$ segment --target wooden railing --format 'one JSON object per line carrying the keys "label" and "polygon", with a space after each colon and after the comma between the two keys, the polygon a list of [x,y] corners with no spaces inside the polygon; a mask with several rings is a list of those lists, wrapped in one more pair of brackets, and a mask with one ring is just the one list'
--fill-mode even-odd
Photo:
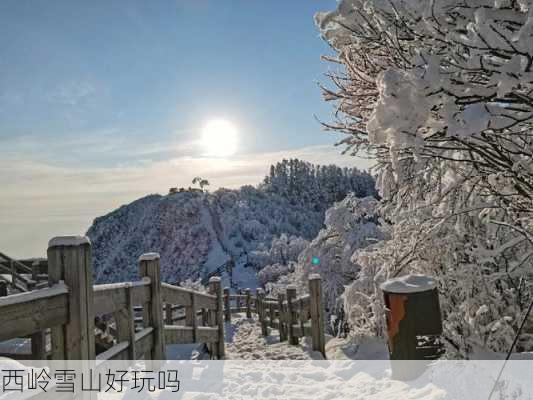
{"label": "wooden railing", "polygon": [[[252,318],[253,313],[258,313],[263,335],[267,335],[269,327],[278,328],[281,341],[288,340],[290,344],[297,345],[300,337],[311,336],[313,349],[325,355],[324,328],[320,275],[309,276],[309,295],[296,298],[296,287],[290,286],[276,298],[268,297],[259,289],[254,297],[249,289],[232,295],[229,288],[222,290],[220,277],[211,277],[207,294],[161,282],[159,254],[153,253],[144,254],[139,259],[139,281],[99,285],[92,285],[91,243],[84,237],[59,237],[51,240],[48,249],[48,288],[0,298],[0,342],[18,338],[31,338],[31,354],[13,355],[13,358],[50,359],[93,359],[106,360],[125,359],[132,360],[140,358],[159,360],[165,359],[166,345],[179,344],[206,343],[212,358],[224,358],[224,320],[230,322],[232,313],[246,313],[246,318]],[[95,339],[95,333],[106,335],[106,344]]]}
{"label": "wooden railing", "polygon": [[[220,278],[214,277],[210,280],[208,294],[161,283],[159,255],[154,253],[145,254],[139,258],[139,273],[141,281],[101,285],[92,285],[91,246],[86,237],[60,237],[50,240],[48,251],[48,275],[50,288],[0,298],[0,342],[10,339],[31,337],[32,359],[97,359],[104,360],[145,358],[159,360],[165,359],[165,346],[169,344],[207,343],[213,357],[224,358],[223,300]],[[109,327],[114,338],[111,348],[97,354],[95,346],[95,318],[100,329]],[[184,308],[186,324],[182,326],[173,325],[173,309]],[[140,319],[135,316],[135,307],[142,309]],[[51,349],[47,350],[47,341],[51,341]]]}
{"label": "wooden railing", "polygon": [[267,297],[262,290],[258,289],[256,296],[252,296],[250,289],[246,289],[244,293],[230,294],[230,288],[224,288],[224,318],[226,322],[230,322],[232,313],[246,313],[246,318],[252,318],[252,313],[257,313],[261,326],[262,336],[269,336],[268,327],[279,330],[280,341],[287,341],[292,345],[298,345],[300,337],[311,336],[313,350],[321,352],[325,358],[324,314],[322,302],[321,279],[318,274],[309,275],[308,285],[310,294],[296,298],[296,287],[292,285],[287,286],[285,293],[281,293],[276,297]]}
{"label": "wooden railing", "polygon": [[226,322],[231,322],[231,313],[237,313],[246,312],[246,318],[252,318],[252,313],[257,313],[257,309],[256,307],[257,301],[257,297],[251,295],[251,289],[246,289],[243,295],[242,291],[236,294],[230,294],[230,288],[225,287],[223,292],[224,294],[224,317]]}
{"label": "wooden railing", "polygon": [[323,311],[321,287],[321,280],[320,276],[316,274],[311,274],[308,281],[309,294],[296,298],[296,287],[291,285],[288,286],[285,293],[280,293],[277,298],[265,296],[263,292],[260,291],[257,296],[257,307],[263,336],[268,336],[268,326],[279,330],[280,341],[287,341],[293,345],[298,345],[300,337],[310,336],[312,340],[312,349],[321,353],[325,357],[324,313]]}
{"label": "wooden railing", "polygon": [[0,252],[0,274],[5,275],[10,277],[9,284],[12,288],[14,288],[20,292],[30,291],[36,288],[42,288],[46,286],[46,282],[48,279],[47,275],[41,273],[42,267],[38,261],[33,265],[29,266],[22,262],[8,256],[4,253]]}

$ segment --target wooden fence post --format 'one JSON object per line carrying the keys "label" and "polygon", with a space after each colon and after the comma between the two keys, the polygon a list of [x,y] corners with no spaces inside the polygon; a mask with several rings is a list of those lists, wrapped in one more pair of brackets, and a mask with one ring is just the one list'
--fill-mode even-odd
{"label": "wooden fence post", "polygon": [[31,279],[37,282],[38,280],[38,276],[40,273],[40,265],[38,261],[36,261],[32,263],[31,268]]}
{"label": "wooden fence post", "polygon": [[230,304],[231,306],[230,297],[230,289],[231,288],[227,287],[223,289],[224,301],[224,311],[225,321],[227,322],[231,322],[231,311]]}
{"label": "wooden fence post", "polygon": [[321,352],[325,358],[325,350],[324,316],[322,298],[321,277],[317,274],[311,274],[309,277],[310,309],[311,322],[312,342],[313,350]]}
{"label": "wooden fence post", "polygon": [[223,300],[223,293],[221,285],[221,277],[211,277],[209,281],[209,289],[212,294],[216,295],[217,299],[216,321],[218,328],[218,341],[216,345],[217,350],[216,353],[219,359],[224,359],[225,355],[224,330]]}
{"label": "wooden fence post", "polygon": [[131,286],[126,287],[126,303],[125,307],[114,313],[114,317],[117,331],[117,343],[127,341],[129,342],[128,351],[128,357],[131,361],[137,359],[137,354],[135,344],[135,316],[133,307],[132,292]]}
{"label": "wooden fence post", "polygon": [[287,339],[286,324],[285,305],[284,307],[285,298],[285,294],[283,293],[279,293],[278,296],[278,308],[279,306],[278,315],[278,329],[280,338],[280,342],[286,341]]}
{"label": "wooden fence post", "polygon": [[251,303],[251,291],[248,287],[245,291],[246,297],[246,316],[249,320],[250,319],[252,318]]}
{"label": "wooden fence post", "polygon": [[270,327],[273,327],[273,322],[275,318],[275,311],[274,304],[275,304],[273,300],[269,299],[268,302],[268,310],[269,316],[268,323]]}
{"label": "wooden fence post", "polygon": [[151,354],[151,360],[165,360],[166,356],[164,337],[164,328],[161,291],[160,264],[160,257],[158,253],[147,253],[140,256],[139,261],[139,274],[141,278],[146,277],[150,278],[151,295],[148,313],[150,326],[153,328],[153,337],[154,339]]}
{"label": "wooden fence post", "polygon": [[201,321],[202,319],[202,326],[208,326],[208,310],[204,308],[202,310]]}
{"label": "wooden fence post", "polygon": [[10,265],[11,277],[11,282],[12,288],[16,288],[16,279],[15,277],[16,273],[15,269],[15,265],[12,259],[9,261]]}
{"label": "wooden fence post", "polygon": [[195,343],[197,339],[198,335],[198,323],[197,314],[196,301],[196,297],[193,292],[192,294],[191,292],[190,298],[191,306],[186,308],[187,325],[192,326],[193,330],[193,342]]}
{"label": "wooden fence post", "polygon": [[87,360],[95,359],[93,282],[91,260],[91,245],[88,237],[76,236],[66,236],[52,238],[48,245],[49,284],[53,285],[63,280],[69,289],[68,300],[68,307],[69,321],[66,325],[52,328],[52,359]]}
{"label": "wooden fence post", "polygon": [[295,315],[295,309],[294,300],[296,297],[297,288],[293,285],[288,285],[286,289],[287,307],[287,331],[288,336],[289,344],[294,345],[298,345],[299,341],[298,336],[294,334],[293,326],[296,322]]}
{"label": "wooden fence post", "polygon": [[165,324],[168,325],[173,325],[173,312],[172,307],[173,305],[169,303],[166,303],[165,306]]}
{"label": "wooden fence post", "polygon": [[264,298],[264,292],[261,288],[257,290],[257,295],[256,306],[258,310],[258,314],[261,327],[261,331],[263,336],[267,336],[268,335],[268,331],[266,321]]}

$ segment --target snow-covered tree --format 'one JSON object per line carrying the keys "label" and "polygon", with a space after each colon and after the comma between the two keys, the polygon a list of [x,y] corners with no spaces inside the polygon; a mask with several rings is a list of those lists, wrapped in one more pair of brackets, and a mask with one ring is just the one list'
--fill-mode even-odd
{"label": "snow-covered tree", "polygon": [[338,53],[328,59],[341,67],[339,71],[330,73],[334,88],[323,87],[326,100],[336,101],[337,120],[325,126],[348,134],[342,142],[349,153],[369,153],[375,157],[383,217],[391,223],[389,230],[390,240],[362,252],[357,259],[363,267],[361,281],[354,284],[346,295],[352,322],[359,329],[380,330],[379,316],[372,314],[372,301],[379,301],[375,281],[415,270],[438,275],[443,295],[448,342],[465,354],[478,344],[499,351],[507,349],[530,297],[533,226],[531,215],[533,208],[533,7],[531,1],[481,0],[472,1],[342,0],[334,12],[317,14],[316,19],[324,37]]}
{"label": "snow-covered tree", "polygon": [[376,215],[377,200],[372,197],[358,198],[353,195],[348,195],[345,199],[327,210],[325,220],[325,228],[321,230],[316,238],[300,253],[292,281],[296,282],[302,291],[307,291],[307,277],[313,273],[319,273],[322,278],[323,299],[328,315],[338,313],[340,305],[339,301],[347,285],[357,277],[360,266],[351,258],[357,249],[364,248],[385,238],[384,234],[378,227]]}

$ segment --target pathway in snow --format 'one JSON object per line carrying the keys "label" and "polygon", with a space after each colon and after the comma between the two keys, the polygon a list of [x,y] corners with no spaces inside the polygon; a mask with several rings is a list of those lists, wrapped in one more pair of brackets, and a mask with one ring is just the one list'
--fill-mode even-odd
{"label": "pathway in snow", "polygon": [[266,337],[262,336],[259,322],[255,318],[247,319],[244,314],[233,314],[231,324],[227,323],[225,327],[226,349],[226,358],[230,360],[298,360],[323,359],[319,352],[314,352],[309,348],[307,339],[300,340],[304,343],[297,346],[292,346],[285,342],[280,342],[278,331],[270,328],[270,335]]}

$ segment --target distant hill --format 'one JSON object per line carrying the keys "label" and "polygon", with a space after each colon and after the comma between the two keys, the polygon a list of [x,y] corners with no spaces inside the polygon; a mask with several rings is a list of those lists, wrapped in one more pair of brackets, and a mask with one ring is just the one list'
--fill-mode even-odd
{"label": "distant hill", "polygon": [[[269,248],[273,239],[285,235],[312,240],[323,226],[325,212],[336,201],[342,200],[350,191],[359,197],[375,195],[374,181],[367,172],[333,166],[317,166],[298,160],[285,160],[270,167],[270,173],[257,187],[244,186],[237,190],[220,189],[212,193],[193,191],[176,192],[166,195],[148,195],[95,220],[87,233],[93,244],[93,257],[95,278],[98,283],[121,281],[137,278],[137,259],[143,252],[154,251],[161,253],[162,277],[164,281],[173,282],[200,278],[226,261],[231,256],[240,264],[253,264],[253,253]],[[258,268],[262,265],[251,265]]]}

